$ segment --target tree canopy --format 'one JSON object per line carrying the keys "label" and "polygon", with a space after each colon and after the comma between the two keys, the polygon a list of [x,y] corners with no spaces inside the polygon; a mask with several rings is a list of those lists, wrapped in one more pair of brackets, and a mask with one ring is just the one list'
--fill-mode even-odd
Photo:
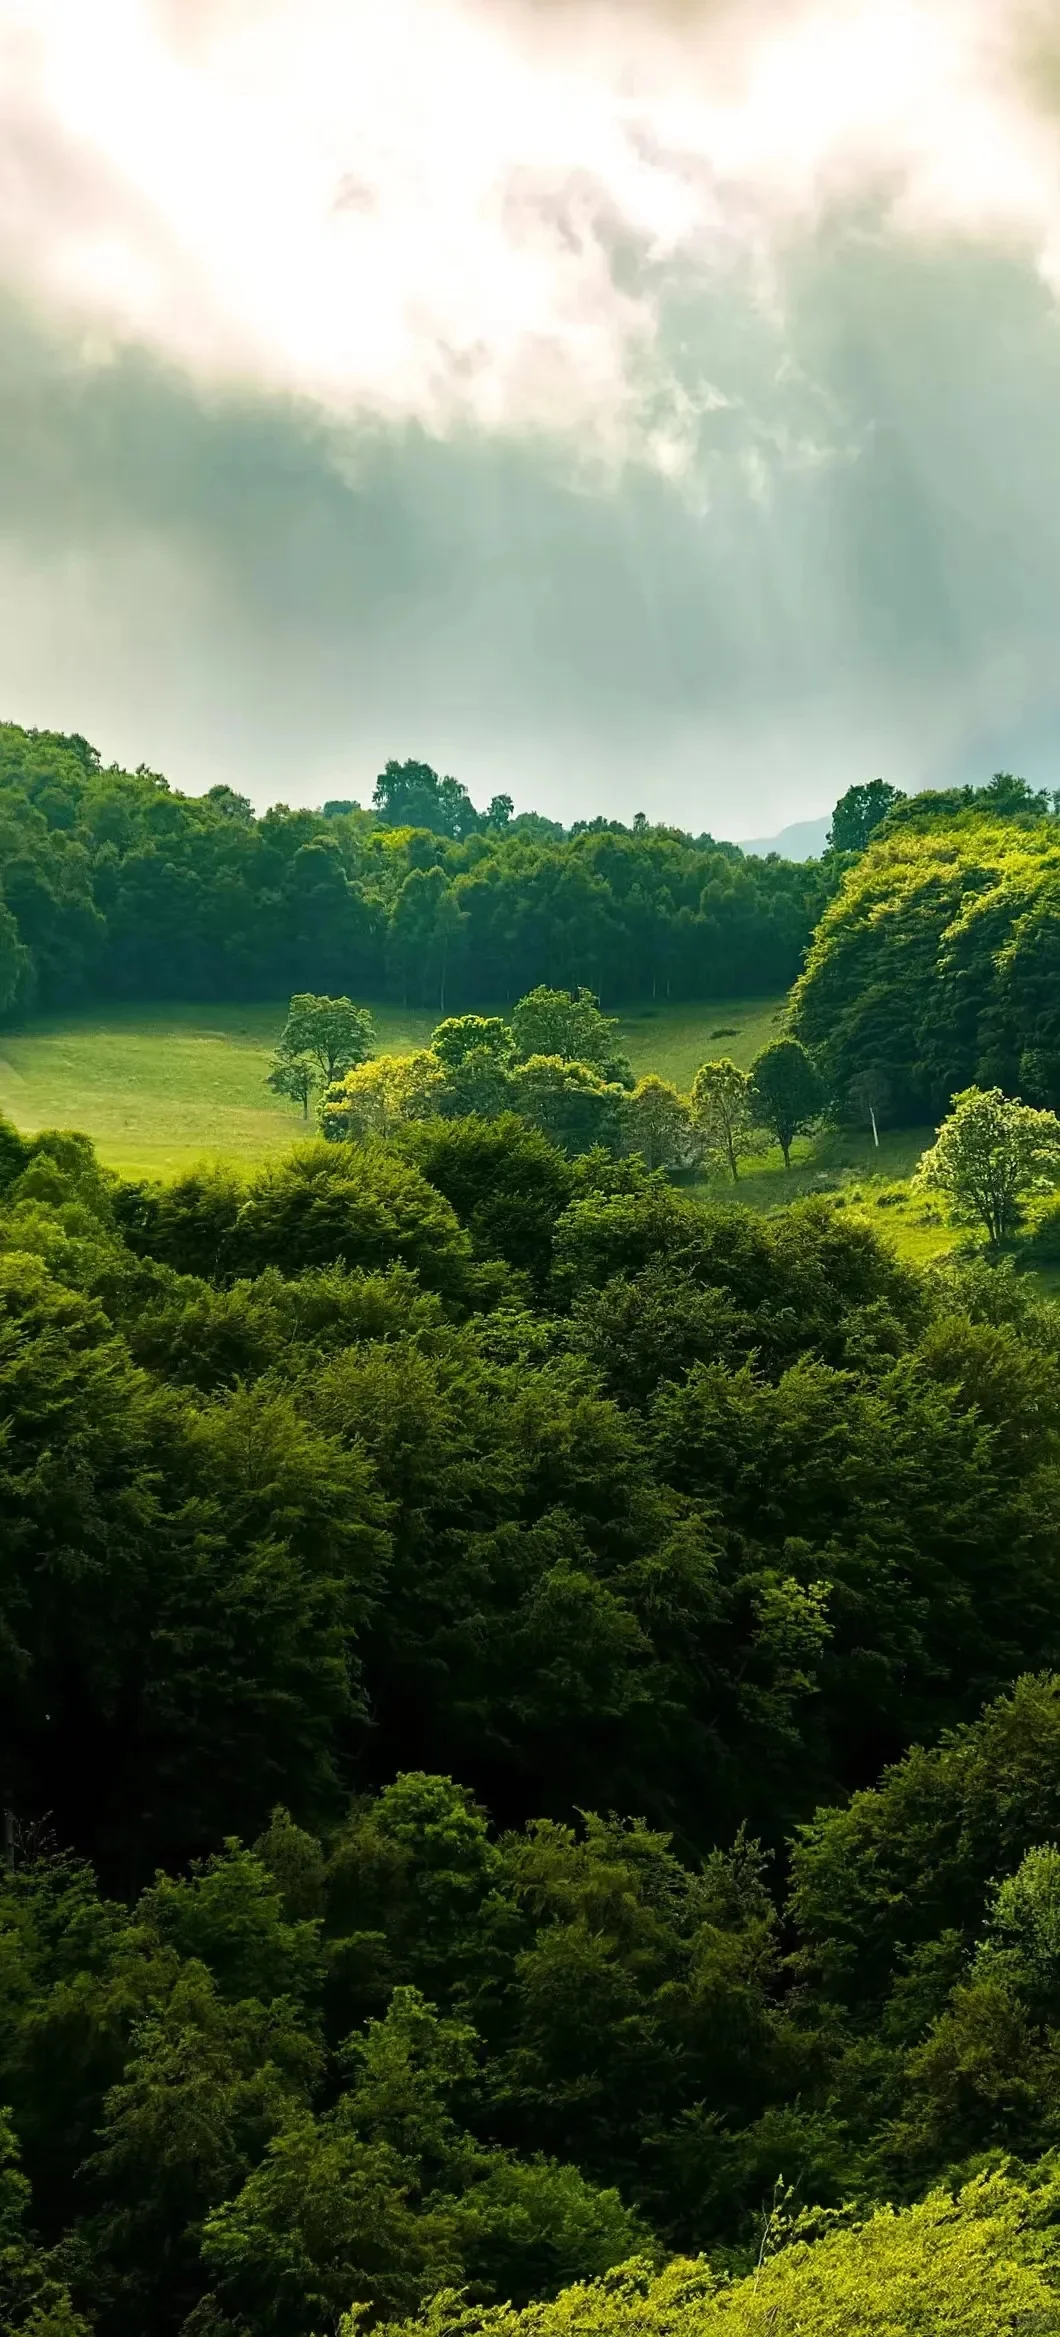
{"label": "tree canopy", "polygon": [[982,1226],[992,1247],[997,1248],[1015,1231],[1021,1203],[1033,1193],[1053,1190],[1060,1182],[1060,1123],[1054,1113],[1038,1110],[1007,1098],[997,1088],[987,1092],[972,1087],[954,1098],[954,1109],[941,1128],[934,1146],[922,1156],[915,1181],[920,1190],[943,1194],[957,1220]]}
{"label": "tree canopy", "polygon": [[777,1038],[759,1052],[750,1069],[750,1089],[754,1116],[781,1145],[785,1168],[789,1168],[791,1147],[796,1135],[811,1126],[824,1101],[820,1079],[808,1051],[798,1039],[789,1036]]}
{"label": "tree canopy", "polygon": [[[756,1126],[785,1149],[827,1100],[874,1115],[942,1079],[950,1049],[1034,1066],[1036,1093],[958,1090],[921,1177],[1001,1246],[1025,1197],[1059,1174],[1060,1133],[1049,1102],[1052,809],[1007,780],[984,805],[892,805],[877,833],[830,856],[847,869],[796,999],[797,1025],[753,1065],[704,1064],[687,1099],[657,1076],[633,1083],[581,946],[581,897],[563,897],[567,956],[542,949],[513,1008],[473,1012],[474,892],[536,886],[543,857],[598,873],[623,936],[646,931],[628,853],[672,869],[702,848],[653,829],[531,835],[503,798],[480,816],[423,766],[393,766],[372,815],[336,803],[306,837],[307,934],[372,871],[375,939],[397,988],[424,966],[440,1018],[430,1049],[379,1057],[348,963],[293,1000],[280,1058],[296,1100],[326,1084],[321,1135],[245,1174],[220,1162],[165,1181],[116,1176],[78,1133],[0,1128],[0,1790],[10,1821],[0,1873],[0,2332],[11,2337],[311,2337],[387,2323],[417,2337],[549,2337],[574,2330],[890,2337],[1060,2330],[1060,1313],[1007,1264],[958,1255],[927,1271],[903,1264],[852,1195],[816,1195],[760,1215],[671,1178],[706,1143],[734,1176]],[[107,935],[130,855],[126,784],[75,740],[25,748],[25,785],[74,891],[98,865],[78,839],[99,789],[109,825]],[[303,815],[265,815],[217,789],[200,831],[229,839],[229,876]],[[92,918],[22,937],[27,887],[3,951],[109,950]],[[175,811],[166,866],[179,869],[185,811],[147,773],[136,800]],[[806,1051],[824,990],[848,982],[836,1024]],[[723,914],[706,883],[681,926]]]}
{"label": "tree canopy", "polygon": [[754,1098],[749,1074],[740,1069],[727,1057],[704,1063],[696,1073],[690,1096],[690,1114],[708,1156],[713,1155],[725,1163],[734,1183],[738,1181],[740,1156],[751,1148],[754,1134]]}
{"label": "tree canopy", "polygon": [[[415,761],[387,763],[369,809],[338,793],[318,810],[277,804],[261,814],[226,786],[184,796],[156,773],[107,767],[83,738],[0,724],[0,1013],[99,998],[259,999],[293,995],[387,997],[445,1012],[511,1001],[542,984],[589,988],[610,1000],[775,994],[792,980],[833,879],[821,864],[746,859],[736,846],[642,821],[577,823],[569,830],[534,813],[515,814],[503,790],[479,813],[461,783]],[[537,1036],[526,1052],[571,1052]]]}
{"label": "tree canopy", "polygon": [[899,808],[845,875],[837,895],[824,911],[794,995],[794,1031],[814,1053],[830,1095],[842,1103],[867,1071],[885,1081],[896,1117],[911,1123],[943,1117],[953,1095],[975,1084],[1053,1108],[1060,1104],[1060,829],[1049,804],[1021,810],[1009,803],[999,818],[997,790],[988,805],[960,808],[922,796]]}
{"label": "tree canopy", "polygon": [[871,837],[896,807],[905,800],[901,792],[882,780],[878,779],[872,782],[856,785],[847,790],[835,807],[828,836],[828,844],[832,851],[861,853],[865,849]]}
{"label": "tree canopy", "polygon": [[295,1063],[308,1056],[317,1064],[321,1081],[328,1086],[349,1069],[365,1062],[374,1051],[375,1033],[371,1014],[366,1008],[356,1006],[347,996],[329,997],[303,993],[292,997],[278,1047],[279,1060]]}

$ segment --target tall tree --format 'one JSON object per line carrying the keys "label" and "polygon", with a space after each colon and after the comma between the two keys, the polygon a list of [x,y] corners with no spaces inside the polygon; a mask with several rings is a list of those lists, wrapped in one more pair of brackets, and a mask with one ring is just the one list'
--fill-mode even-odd
{"label": "tall tree", "polygon": [[308,1055],[317,1062],[325,1086],[370,1057],[375,1047],[375,1025],[368,1009],[356,1006],[347,996],[331,997],[302,993],[291,997],[287,1019],[278,1045],[278,1055],[289,1060]]}
{"label": "tall tree", "polygon": [[599,1144],[616,1150],[621,1144],[627,1100],[627,1091],[591,1066],[559,1056],[534,1055],[516,1065],[509,1082],[513,1108],[568,1154],[584,1154]]}
{"label": "tall tree", "polygon": [[431,1048],[444,1068],[449,1071],[459,1068],[472,1053],[487,1052],[504,1065],[511,1059],[513,1048],[512,1032],[501,1017],[466,1014],[441,1021],[436,1027],[431,1037]]}
{"label": "tall tree", "polygon": [[762,1124],[775,1136],[781,1147],[785,1168],[790,1168],[791,1146],[795,1135],[811,1126],[823,1106],[822,1085],[807,1050],[798,1039],[783,1038],[769,1043],[755,1058],[750,1073],[754,1109]]}
{"label": "tall tree", "polygon": [[303,1120],[308,1120],[309,1099],[320,1081],[317,1061],[309,1054],[278,1054],[265,1082],[276,1094],[302,1106]]}
{"label": "tall tree", "polygon": [[700,1134],[707,1151],[724,1159],[734,1182],[738,1181],[740,1156],[752,1147],[754,1129],[751,1078],[727,1057],[703,1064],[695,1074],[690,1101],[692,1123]]}
{"label": "tall tree", "polygon": [[376,783],[373,800],[378,818],[390,826],[420,827],[457,840],[472,834],[483,824],[464,785],[452,777],[441,778],[430,766],[411,760],[401,764],[391,758]]}
{"label": "tall tree", "polygon": [[555,1057],[591,1066],[609,1080],[625,1086],[633,1086],[629,1063],[616,1047],[618,1020],[602,1015],[596,995],[584,987],[572,992],[540,985],[520,998],[512,1014],[512,1032],[515,1054],[521,1062],[535,1056]]}
{"label": "tall tree", "polygon": [[827,839],[829,848],[837,852],[860,852],[865,849],[871,837],[897,804],[906,800],[903,793],[879,778],[872,782],[851,786],[835,806]]}
{"label": "tall tree", "polygon": [[687,1156],[690,1127],[689,1102],[672,1083],[650,1074],[638,1082],[625,1107],[625,1118],[629,1141],[640,1152],[650,1169],[678,1167]]}
{"label": "tall tree", "polygon": [[445,1084],[444,1073],[432,1051],[424,1050],[408,1055],[383,1055],[354,1068],[328,1090],[320,1117],[324,1135],[362,1140],[372,1135],[386,1139],[408,1121],[427,1117],[439,1108]]}
{"label": "tall tree", "polygon": [[1005,1097],[999,1088],[985,1091],[970,1087],[954,1098],[952,1111],[940,1130],[935,1145],[923,1155],[914,1179],[917,1190],[942,1193],[957,1219],[981,1225],[992,1248],[997,1248],[1015,1231],[1021,1202],[1033,1194],[1050,1191],[1060,1184],[1060,1121],[1052,1111],[1039,1110]]}

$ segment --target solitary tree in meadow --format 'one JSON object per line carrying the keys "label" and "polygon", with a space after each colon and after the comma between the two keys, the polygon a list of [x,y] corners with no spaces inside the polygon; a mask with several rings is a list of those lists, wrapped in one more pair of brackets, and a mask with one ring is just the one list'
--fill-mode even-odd
{"label": "solitary tree in meadow", "polygon": [[739,1180],[739,1157],[750,1148],[753,1136],[753,1119],[750,1077],[727,1057],[703,1064],[695,1075],[690,1098],[691,1121],[701,1136],[705,1151],[724,1159],[734,1182]]}
{"label": "solitary tree in meadow", "polygon": [[1015,1231],[1022,1201],[1034,1194],[1048,1191],[1060,1184],[1060,1121],[1052,1111],[1040,1110],[1006,1097],[998,1087],[985,1091],[971,1086],[953,1098],[953,1109],[939,1131],[935,1145],[922,1156],[914,1180],[914,1190],[941,1193],[956,1221],[982,1225],[992,1249],[996,1249]]}
{"label": "solitary tree in meadow", "polygon": [[319,1081],[317,1065],[313,1057],[303,1054],[287,1056],[278,1053],[267,1077],[267,1084],[277,1094],[301,1106],[304,1119],[308,1120],[309,1100]]}
{"label": "solitary tree in meadow", "polygon": [[752,1102],[755,1116],[780,1144],[786,1170],[790,1168],[790,1151],[795,1135],[809,1128],[820,1112],[823,1100],[820,1080],[806,1048],[797,1039],[783,1038],[770,1042],[755,1059],[751,1067]]}
{"label": "solitary tree in meadow", "polygon": [[287,1061],[306,1055],[316,1060],[324,1086],[330,1085],[347,1070],[367,1060],[375,1052],[375,1027],[369,1010],[355,1005],[348,997],[320,996],[306,993],[291,997],[287,1020],[279,1042],[278,1055]]}

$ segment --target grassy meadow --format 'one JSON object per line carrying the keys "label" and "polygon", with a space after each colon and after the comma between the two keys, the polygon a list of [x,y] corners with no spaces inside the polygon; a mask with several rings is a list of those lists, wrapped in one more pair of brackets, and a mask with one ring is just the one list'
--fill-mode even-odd
{"label": "grassy meadow", "polygon": [[888,1233],[903,1257],[922,1265],[951,1249],[960,1235],[944,1221],[939,1211],[910,1193],[908,1183],[924,1150],[934,1141],[934,1129],[927,1127],[881,1132],[878,1149],[868,1129],[825,1129],[813,1137],[794,1140],[791,1171],[786,1173],[779,1147],[742,1163],[739,1183],[734,1187],[728,1177],[697,1180],[692,1189],[704,1197],[735,1197],[747,1205],[764,1211],[809,1193],[842,1190],[849,1204],[864,1209],[880,1230]]}
{"label": "grassy meadow", "polygon": [[[271,1094],[264,1081],[286,1013],[286,1001],[262,1004],[114,1006],[46,1019],[0,1033],[0,1106],[24,1133],[55,1126],[81,1128],[93,1138],[104,1162],[127,1175],[168,1176],[205,1157],[222,1157],[249,1164],[287,1148],[303,1129],[299,1111]],[[639,1076],[652,1069],[686,1089],[702,1060],[726,1053],[744,1067],[781,1025],[783,1000],[757,1001],[644,1009],[621,1021],[621,1040]],[[426,1045],[438,1018],[434,1010],[373,1006],[380,1051],[404,1053]]]}
{"label": "grassy meadow", "polygon": [[[45,1019],[0,1033],[0,1106],[25,1133],[51,1126],[79,1127],[93,1137],[103,1162],[126,1175],[166,1177],[206,1158],[226,1158],[247,1166],[289,1147],[304,1131],[299,1111],[271,1094],[264,1081],[285,1014],[286,1001],[252,1004],[115,1006]],[[903,1255],[924,1262],[953,1245],[953,1232],[907,1193],[906,1182],[932,1132],[924,1129],[884,1133],[877,1151],[868,1131],[829,1131],[795,1143],[791,1173],[785,1173],[778,1148],[745,1162],[737,1188],[726,1179],[698,1180],[692,1188],[766,1211],[804,1192],[841,1188],[888,1230]],[[784,999],[647,1006],[619,1019],[621,1042],[639,1076],[654,1070],[686,1090],[701,1062],[725,1054],[744,1067],[784,1025]],[[437,1018],[432,1010],[373,1006],[380,1051],[407,1052],[427,1044]]]}

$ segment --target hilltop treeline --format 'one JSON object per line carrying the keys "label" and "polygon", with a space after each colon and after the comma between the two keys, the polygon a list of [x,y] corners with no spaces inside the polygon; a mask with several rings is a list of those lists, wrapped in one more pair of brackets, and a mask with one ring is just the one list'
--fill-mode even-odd
{"label": "hilltop treeline", "polygon": [[[0,1788],[16,1823],[0,1886],[0,2327],[32,2337],[313,2337],[353,2305],[398,2319],[440,2289],[465,2289],[465,2309],[540,2297],[631,2257],[709,2249],[691,2299],[754,2262],[780,2171],[783,2213],[908,2201],[1002,2153],[1042,2172],[1057,2136],[1060,1964],[1060,1420],[1058,1315],[1000,1269],[905,1270],[852,1210],[819,1198],[765,1219],[688,1200],[634,1159],[567,1155],[513,1117],[425,1123],[386,1143],[311,1144],[245,1180],[219,1169],[148,1187],[103,1174],[86,1139],[0,1132],[0,1518]],[[971,2298],[976,2241],[1010,2260],[1021,2312],[1049,2298],[1032,2192],[1013,2184],[947,2216],[944,2203],[823,2258],[833,2299],[876,2244],[894,2276],[919,2233],[950,2301]]]}
{"label": "hilltop treeline", "polygon": [[920,797],[892,812],[848,871],[823,915],[794,997],[795,1027],[815,1056],[840,1107],[858,1082],[874,1082],[895,1118],[912,1122],[940,1117],[954,1092],[971,1085],[996,1086],[1054,1110],[1060,1103],[1060,824],[1052,801],[1010,782],[982,790]]}
{"label": "hilltop treeline", "polygon": [[821,865],[747,859],[735,847],[639,821],[631,828],[601,821],[568,832],[531,814],[514,819],[506,796],[478,815],[463,788],[418,764],[387,766],[371,812],[337,801],[318,811],[274,807],[258,818],[247,800],[222,786],[196,798],[178,794],[156,773],[107,768],[83,738],[0,726],[0,1010],[61,1005],[88,997],[264,998],[300,991],[349,992],[438,1007],[510,1001],[537,984],[586,985],[608,999],[776,994],[793,980],[829,887]]}

